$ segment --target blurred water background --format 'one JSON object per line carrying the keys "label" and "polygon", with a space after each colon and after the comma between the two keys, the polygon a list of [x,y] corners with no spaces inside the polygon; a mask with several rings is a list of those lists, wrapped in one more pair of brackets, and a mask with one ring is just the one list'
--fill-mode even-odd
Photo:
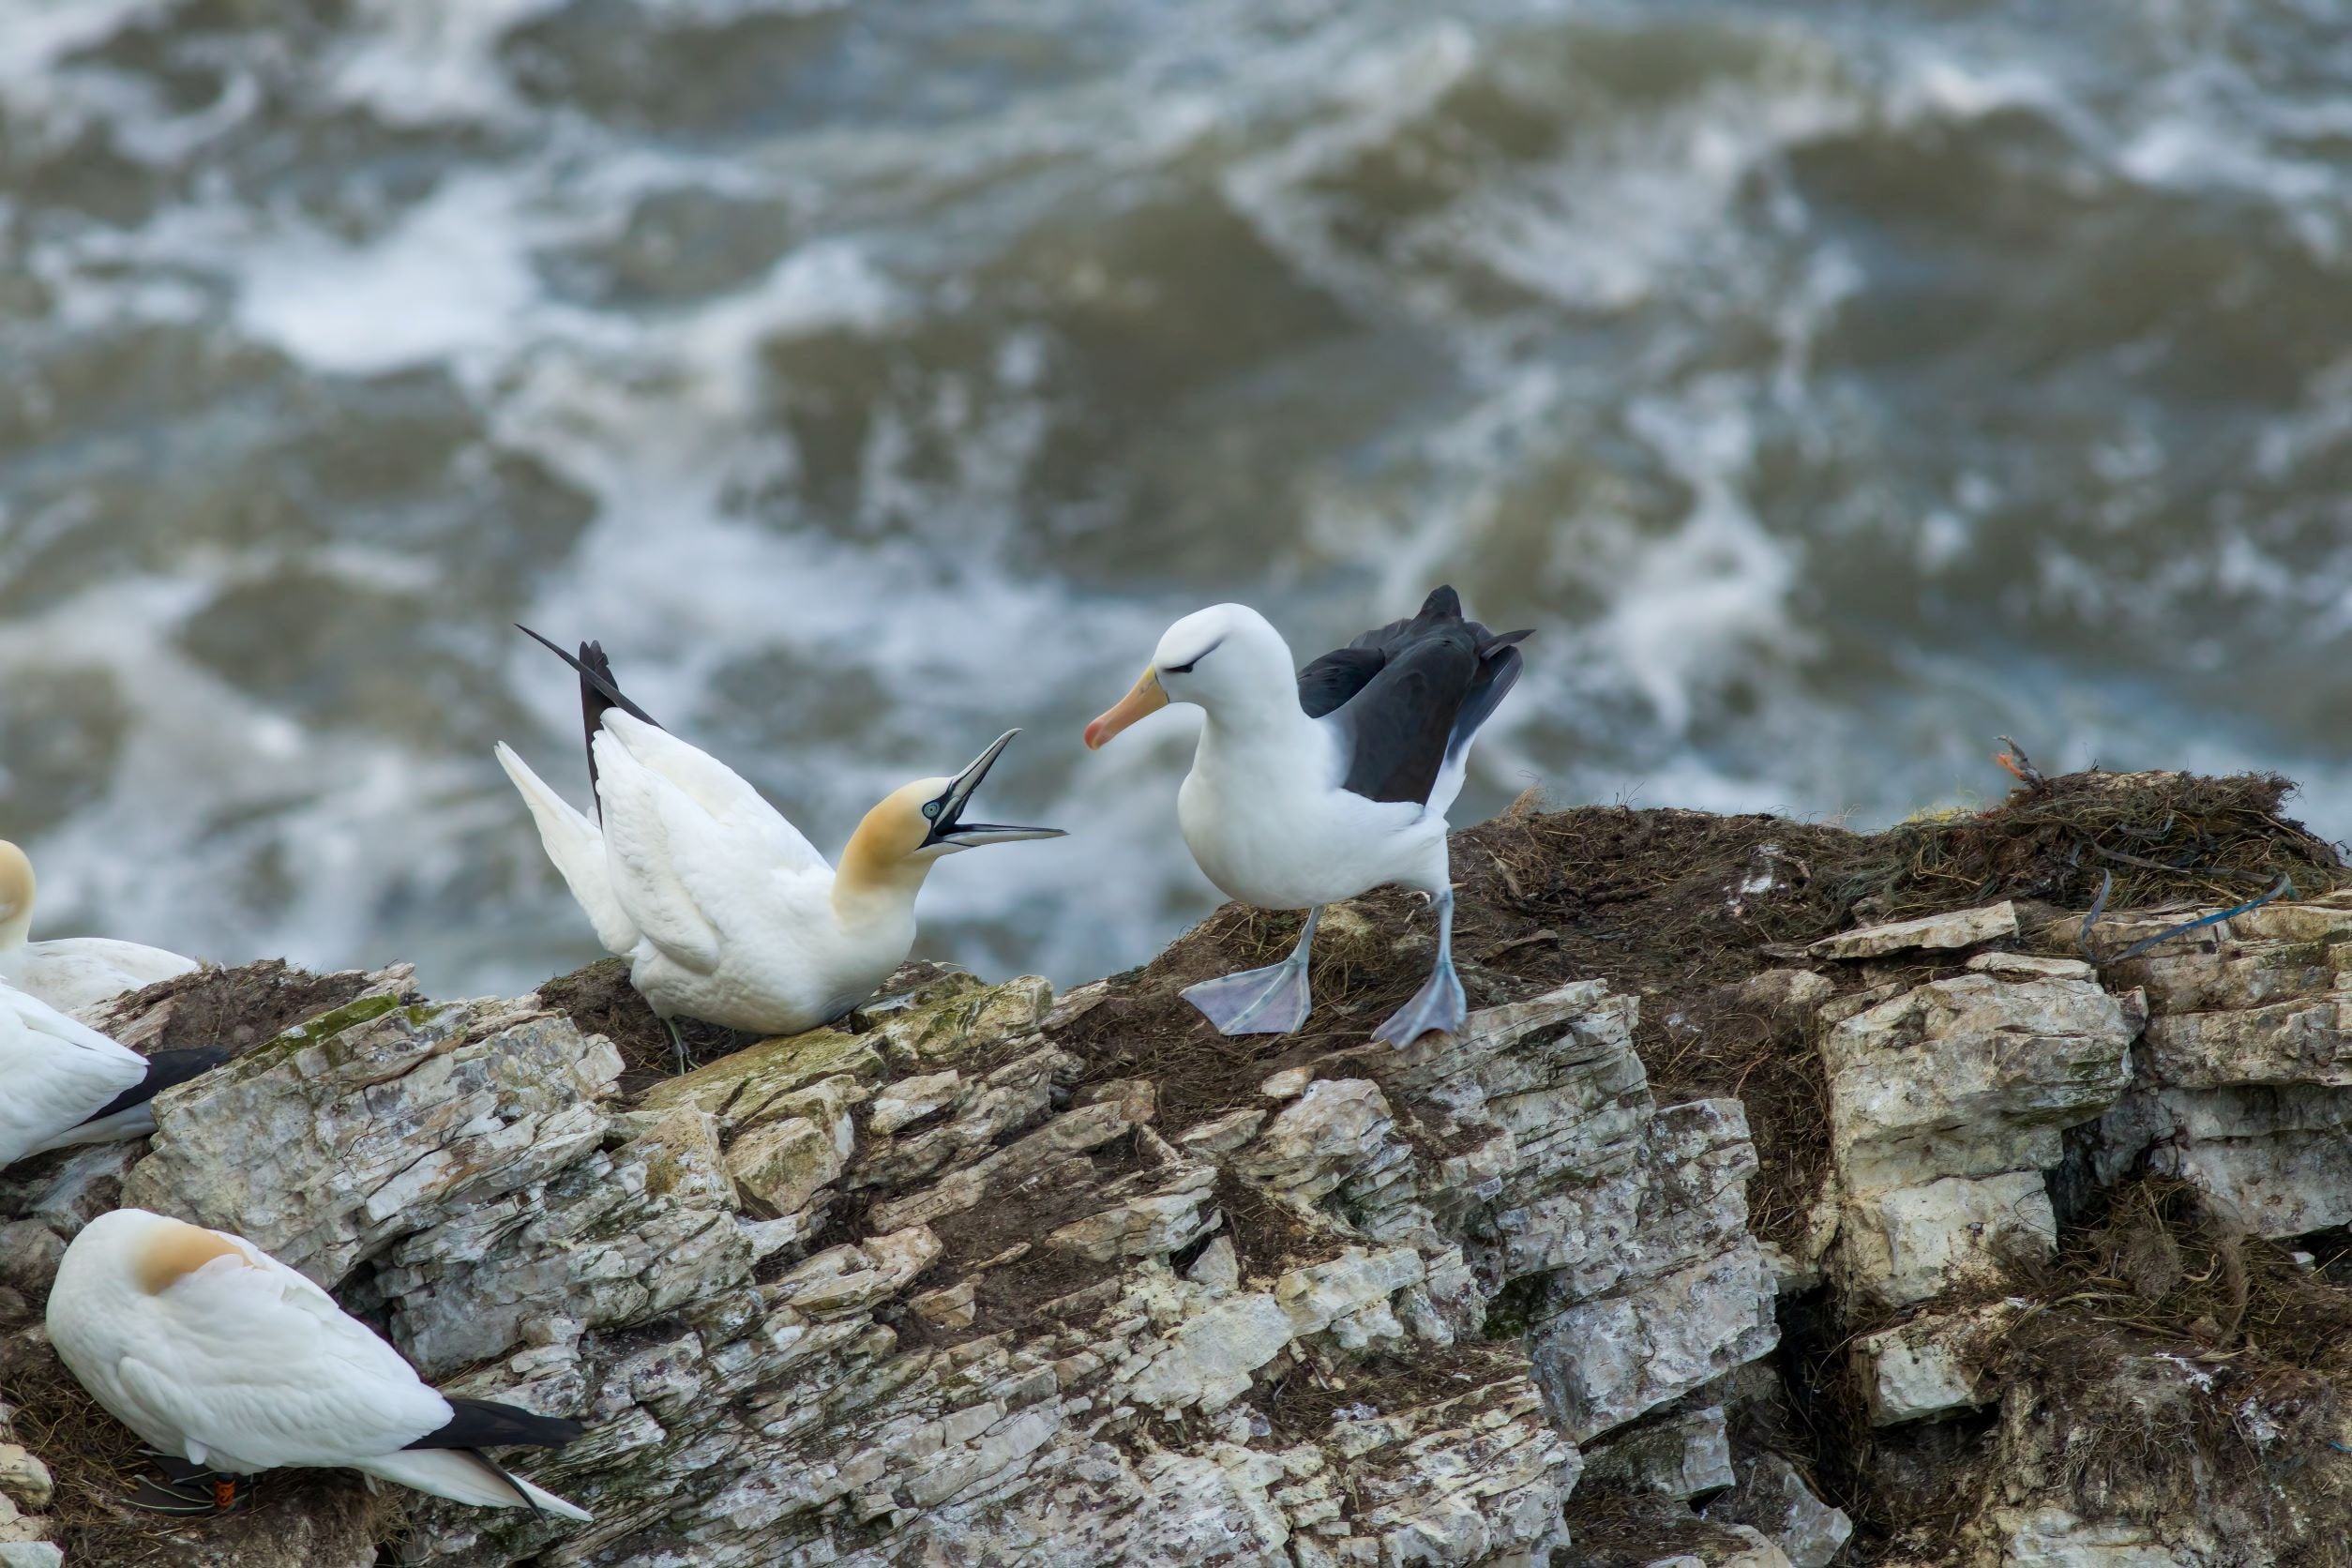
{"label": "blurred water background", "polygon": [[1093,758],[1078,743],[1179,612],[1229,596],[1267,610],[1304,658],[1451,580],[1490,625],[1535,626],[1528,677],[1486,735],[1458,822],[1540,781],[1556,800],[1775,809],[1866,824],[2001,792],[1990,737],[2013,732],[2046,765],[2274,767],[2302,779],[2314,824],[2352,833],[2352,25],[2326,0],[1560,4],[1538,0],[0,0],[0,824],[43,869],[45,935],[92,928],[230,960],[281,953],[316,967],[414,958],[438,993],[516,988],[596,952],[489,751],[504,736],[580,799],[574,681],[508,624],[603,640],[645,706],[748,775],[830,852],[881,792],[1027,727],[982,798],[995,819],[1058,822],[1072,838],[958,856],[932,877],[921,951],[1069,982],[1135,962],[1214,901],[1173,830],[1188,727],[1171,715]]}

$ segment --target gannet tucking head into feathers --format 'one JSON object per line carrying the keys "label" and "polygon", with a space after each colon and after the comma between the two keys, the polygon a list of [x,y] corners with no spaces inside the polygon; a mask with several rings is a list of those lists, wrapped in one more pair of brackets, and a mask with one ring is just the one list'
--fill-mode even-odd
{"label": "gannet tucking head into feathers", "polygon": [[1084,740],[1093,749],[1171,701],[1198,704],[1206,715],[1193,765],[1179,792],[1179,825],[1199,866],[1223,892],[1250,905],[1310,910],[1295,951],[1279,964],[1188,987],[1184,994],[1227,1033],[1286,1033],[1304,1024],[1311,1008],[1307,962],[1321,905],[1394,882],[1429,894],[1440,916],[1439,954],[1428,983],[1374,1034],[1401,1047],[1426,1031],[1458,1031],[1468,1009],[1450,955],[1452,913],[1445,814],[1462,786],[1471,741],[1519,675],[1522,631],[1498,635],[1465,618],[1453,589],[1432,591],[1418,615],[1367,632],[1299,671],[1286,641],[1258,611],[1237,604],[1217,605],[1179,619],[1162,638],[1151,663],[1123,700],[1087,726]]}
{"label": "gannet tucking head into feathers", "polygon": [[135,1208],[94,1219],[68,1246],[49,1296],[46,1328],[58,1357],[98,1402],[158,1451],[230,1478],[283,1467],[345,1467],[440,1497],[490,1507],[526,1507],[588,1523],[587,1512],[510,1473],[479,1452],[487,1446],[559,1446],[580,1434],[580,1425],[488,1401],[448,1398],[426,1384],[395,1349],[340,1308],[324,1290],[242,1238]]}
{"label": "gannet tucking head into feathers", "polygon": [[197,960],[166,950],[109,938],[88,937],[29,942],[38,885],[30,858],[13,842],[0,838],[0,980],[69,1013],[199,968]]}
{"label": "gannet tucking head into feathers", "polygon": [[915,935],[914,900],[932,865],[948,854],[988,844],[1062,837],[1062,830],[966,821],[972,795],[1018,731],[1009,730],[957,775],[918,780],[895,791],[867,813],[835,867],[746,781],[715,759],[669,734],[618,690],[600,647],[586,642],[576,656],[539,638],[580,672],[591,778],[600,822],[571,808],[504,744],[496,754],[534,814],[544,846],[609,951],[631,958],[631,982],[663,1019],[685,1016],[766,1034],[798,1033],[838,1017],[861,1002],[908,957]]}

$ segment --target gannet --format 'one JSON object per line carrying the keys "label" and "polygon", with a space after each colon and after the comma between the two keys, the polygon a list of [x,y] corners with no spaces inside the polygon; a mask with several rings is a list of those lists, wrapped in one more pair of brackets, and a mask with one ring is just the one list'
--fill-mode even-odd
{"label": "gannet", "polygon": [[66,1011],[74,1011],[198,969],[198,961],[175,953],[133,942],[93,937],[28,942],[38,884],[30,860],[16,843],[0,839],[0,980]]}
{"label": "gannet", "polygon": [[933,862],[979,845],[1062,837],[1058,829],[966,822],[962,815],[988,772],[1018,731],[1005,731],[957,776],[919,779],[892,792],[867,813],[834,867],[746,781],[718,761],[665,731],[617,687],[600,646],[584,642],[577,657],[522,627],[580,671],[591,786],[602,825],[569,807],[503,742],[495,753],[536,821],[543,845],[608,951],[631,959],[631,982],[666,1022],[681,1015],[763,1034],[797,1033],[837,1018],[864,1000],[908,957],[915,935],[914,901]]}
{"label": "gannet", "polygon": [[155,1129],[151,1103],[155,1094],[227,1059],[227,1050],[211,1048],[164,1050],[146,1058],[29,994],[0,984],[0,1169],[31,1154],[77,1144],[113,1141],[143,1136]]}
{"label": "gannet", "polygon": [[280,1467],[346,1467],[440,1497],[490,1507],[529,1507],[587,1523],[588,1513],[507,1471],[479,1453],[483,1447],[561,1445],[580,1435],[580,1425],[488,1401],[446,1397],[425,1383],[393,1347],[340,1309],[324,1290],[244,1239],[136,1208],[100,1215],[82,1230],[65,1253],[46,1307],[48,1334],[59,1358],[98,1402],[157,1450],[233,1478]]}
{"label": "gannet", "polygon": [[1170,701],[1196,703],[1206,715],[1194,762],[1178,794],[1181,831],[1199,867],[1229,897],[1263,908],[1310,911],[1293,953],[1279,964],[1200,983],[1182,993],[1227,1034],[1287,1033],[1304,1024],[1311,1009],[1308,961],[1321,905],[1394,882],[1429,895],[1439,918],[1438,957],[1428,981],[1373,1037],[1402,1046],[1429,1031],[1457,1032],[1467,1005],[1451,957],[1452,907],[1445,814],[1462,786],[1470,742],[1520,674],[1522,631],[1497,635],[1464,618],[1454,589],[1436,588],[1416,616],[1372,630],[1298,671],[1286,641],[1258,611],[1238,604],[1219,604],[1186,616],[1170,626],[1134,688],[1084,731],[1090,750]]}

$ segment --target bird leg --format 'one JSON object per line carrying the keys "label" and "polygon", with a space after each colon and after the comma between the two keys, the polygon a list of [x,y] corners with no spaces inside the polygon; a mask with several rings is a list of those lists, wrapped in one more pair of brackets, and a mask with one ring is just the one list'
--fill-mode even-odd
{"label": "bird leg", "polygon": [[126,1501],[128,1505],[148,1512],[188,1516],[224,1513],[235,1507],[242,1495],[237,1479],[176,1455],[154,1454],[156,1476],[141,1476]]}
{"label": "bird leg", "polygon": [[671,1039],[678,1062],[678,1072],[682,1075],[688,1071],[692,1064],[692,1060],[676,1021],[673,1018],[665,1018],[663,1020]]}
{"label": "bird leg", "polygon": [[1227,1035],[1290,1033],[1304,1024],[1311,1010],[1309,962],[1312,942],[1320,913],[1320,905],[1311,910],[1293,952],[1277,964],[1198,983],[1180,993]]}
{"label": "bird leg", "polygon": [[1419,991],[1375,1031],[1372,1038],[1403,1048],[1426,1032],[1459,1033],[1467,1017],[1466,999],[1450,954],[1455,898],[1450,887],[1432,897],[1439,921],[1438,955],[1432,972]]}

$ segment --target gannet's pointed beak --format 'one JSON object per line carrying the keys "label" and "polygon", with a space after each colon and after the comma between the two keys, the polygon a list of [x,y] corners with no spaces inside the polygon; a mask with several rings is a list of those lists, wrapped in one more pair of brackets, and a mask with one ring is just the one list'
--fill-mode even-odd
{"label": "gannet's pointed beak", "polygon": [[994,843],[1063,837],[1064,830],[962,822],[961,815],[971,798],[1007,746],[1020,731],[1017,729],[1004,732],[951,782],[942,794],[924,808],[930,824],[924,847],[949,846],[961,849]]}
{"label": "gannet's pointed beak", "polygon": [[1144,673],[1120,702],[1090,723],[1084,732],[1084,743],[1089,749],[1098,749],[1117,733],[1167,704],[1168,700],[1155,669],[1148,667]]}

